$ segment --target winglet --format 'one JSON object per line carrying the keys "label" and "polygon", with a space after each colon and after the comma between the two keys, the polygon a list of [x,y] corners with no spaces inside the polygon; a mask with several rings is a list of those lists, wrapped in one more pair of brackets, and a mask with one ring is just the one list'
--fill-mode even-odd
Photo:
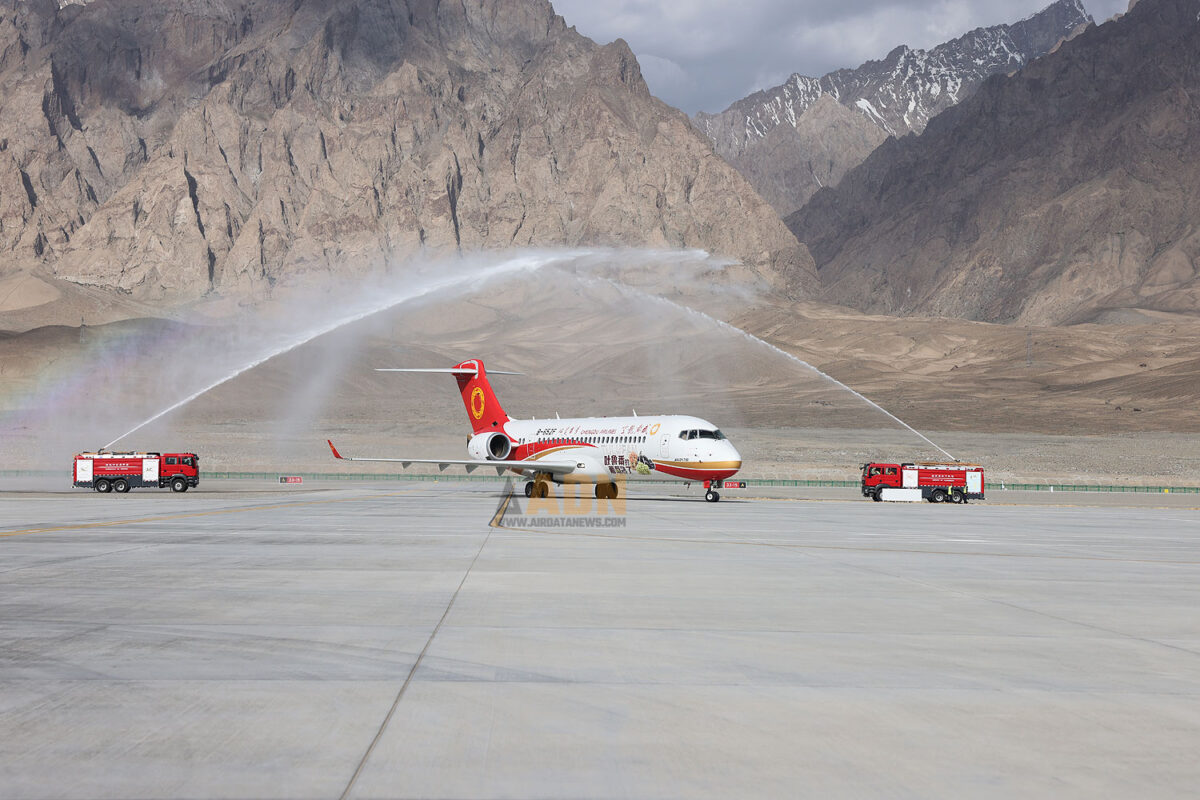
{"label": "winglet", "polygon": [[331,450],[334,457],[340,460],[344,460],[336,448],[333,444],[332,441],[327,439],[327,442]]}

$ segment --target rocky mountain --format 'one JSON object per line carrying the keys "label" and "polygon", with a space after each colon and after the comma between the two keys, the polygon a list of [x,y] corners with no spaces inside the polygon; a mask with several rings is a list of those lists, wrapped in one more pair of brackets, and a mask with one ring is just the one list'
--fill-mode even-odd
{"label": "rocky mountain", "polygon": [[705,248],[809,290],[815,281],[811,258],[745,180],[720,159],[684,115],[652,98],[624,41],[601,47],[566,25],[545,0],[346,0],[113,0],[60,4],[52,0],[0,0],[0,277],[36,273],[154,303],[186,302],[214,294],[252,299],[264,295],[275,282],[310,270],[354,273],[416,253],[524,246],[597,244]]}
{"label": "rocky mountain", "polygon": [[1200,6],[1193,0],[1141,0],[1124,17],[1089,30],[1013,76],[992,78],[971,98],[933,119],[921,136],[887,141],[835,188],[822,190],[787,222],[816,257],[828,299],[870,311],[891,314],[939,314],[980,320],[1040,324],[1144,318],[1144,311],[1200,313],[1200,101]]}
{"label": "rocky mountain", "polygon": [[834,185],[887,137],[922,131],[932,117],[973,94],[988,76],[1000,73],[1012,73],[1087,27],[1093,21],[1078,0],[1059,0],[1038,13],[1014,24],[980,28],[927,51],[899,46],[883,59],[815,78],[794,74],[784,85],[752,94],[717,114],[698,113],[692,121],[710,138],[718,152],[741,171],[782,216],[796,210],[820,187]]}

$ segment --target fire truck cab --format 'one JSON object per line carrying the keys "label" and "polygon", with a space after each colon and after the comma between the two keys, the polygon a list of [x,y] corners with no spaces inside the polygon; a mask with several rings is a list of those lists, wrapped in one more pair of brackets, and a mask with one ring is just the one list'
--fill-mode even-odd
{"label": "fire truck cab", "polygon": [[197,486],[199,482],[199,457],[193,453],[169,453],[139,452],[117,453],[102,450],[97,452],[78,453],[74,458],[73,485],[78,488],[90,488],[101,493],[115,492],[126,493],[132,488],[146,487],[159,488],[170,487],[173,492],[184,492]]}
{"label": "fire truck cab", "polygon": [[890,499],[901,500],[922,499],[935,503],[942,502],[963,503],[973,499],[984,499],[984,471],[980,465],[959,463],[950,464],[938,463],[872,463],[863,464],[861,487],[863,496],[878,502]]}

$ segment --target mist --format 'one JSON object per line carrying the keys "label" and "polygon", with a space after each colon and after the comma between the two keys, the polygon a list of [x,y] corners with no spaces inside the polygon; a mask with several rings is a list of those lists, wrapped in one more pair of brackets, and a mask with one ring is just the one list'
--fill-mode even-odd
{"label": "mist", "polygon": [[450,259],[416,259],[348,284],[328,277],[279,288],[270,302],[218,322],[133,320],[113,325],[60,332],[59,350],[74,353],[43,371],[34,390],[6,400],[0,428],[13,464],[25,469],[64,470],[74,452],[91,449],[200,452],[205,468],[230,471],[335,469],[323,440],[333,437],[360,454],[441,457],[460,452],[466,420],[457,394],[443,376],[399,376],[375,373],[375,367],[447,366],[468,357],[482,358],[491,368],[524,372],[523,378],[496,378],[497,391],[512,417],[583,416],[680,413],[705,417],[723,428],[787,426],[861,427],[864,402],[942,451],[909,425],[814,366],[724,321],[761,302],[760,289],[730,262],[699,251],[576,249],[484,253]]}

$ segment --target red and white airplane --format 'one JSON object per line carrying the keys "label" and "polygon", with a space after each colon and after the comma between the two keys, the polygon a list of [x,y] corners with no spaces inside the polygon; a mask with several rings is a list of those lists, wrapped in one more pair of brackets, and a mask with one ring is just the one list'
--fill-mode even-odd
{"label": "red and white airplane", "polygon": [[360,458],[342,456],[329,440],[335,459],[359,461],[436,464],[442,471],[451,465],[464,465],[469,472],[480,467],[495,467],[498,474],[508,470],[530,478],[525,487],[526,496],[548,496],[551,483],[595,483],[598,498],[616,498],[619,479],[657,479],[709,483],[705,498],[712,503],[721,499],[717,487],[741,468],[741,456],[729,440],[712,424],[700,418],[679,415],[530,420],[514,420],[507,415],[494,394],[482,361],[474,358],[445,369],[386,369],[377,371],[440,373],[452,374],[457,381],[473,432],[466,449],[470,459]]}

